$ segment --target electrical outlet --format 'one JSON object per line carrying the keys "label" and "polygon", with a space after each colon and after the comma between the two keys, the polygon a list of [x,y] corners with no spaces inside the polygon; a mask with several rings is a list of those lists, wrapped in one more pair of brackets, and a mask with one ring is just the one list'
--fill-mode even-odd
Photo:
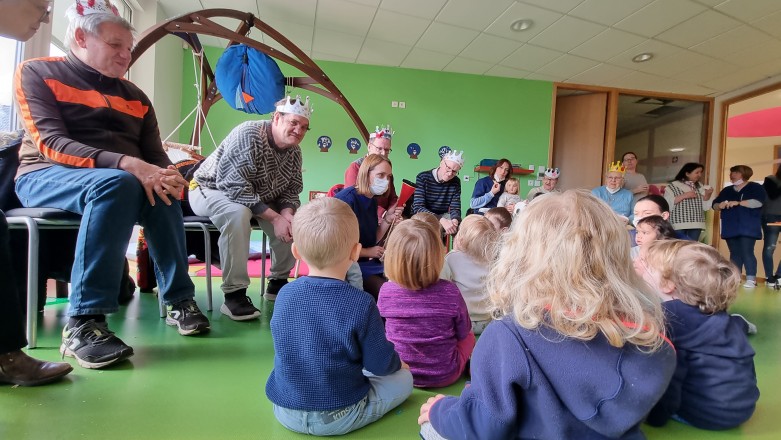
{"label": "electrical outlet", "polygon": [[464,175],[463,178],[464,181],[466,182],[470,181],[470,176],[468,175]]}
{"label": "electrical outlet", "polygon": [[399,108],[404,109],[406,108],[406,103],[404,101],[400,101],[398,104]]}
{"label": "electrical outlet", "polygon": [[399,107],[399,102],[397,101],[392,101],[391,106],[392,108],[396,108]]}

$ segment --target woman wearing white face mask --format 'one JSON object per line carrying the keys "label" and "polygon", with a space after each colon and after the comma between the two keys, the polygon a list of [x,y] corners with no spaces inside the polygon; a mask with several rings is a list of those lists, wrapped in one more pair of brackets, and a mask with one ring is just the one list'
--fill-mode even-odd
{"label": "woman wearing white face mask", "polygon": [[388,158],[377,154],[369,154],[361,164],[358,173],[355,186],[346,187],[334,196],[347,203],[355,213],[359,223],[359,241],[362,246],[358,263],[363,277],[364,290],[371,294],[376,299],[382,284],[386,281],[382,259],[385,250],[379,244],[390,226],[401,217],[403,206],[398,207],[394,205],[389,208],[378,224],[377,211],[377,198],[387,194],[392,173],[392,165]]}
{"label": "woman wearing white face mask", "polygon": [[754,254],[754,247],[757,240],[762,238],[761,221],[762,207],[766,200],[766,194],[762,185],[749,181],[754,171],[746,165],[737,165],[730,168],[730,179],[732,185],[725,187],[713,201],[713,210],[721,212],[721,236],[727,243],[730,253],[730,260],[742,271],[745,265],[746,279],[745,288],[750,289],[756,287],[757,258]]}

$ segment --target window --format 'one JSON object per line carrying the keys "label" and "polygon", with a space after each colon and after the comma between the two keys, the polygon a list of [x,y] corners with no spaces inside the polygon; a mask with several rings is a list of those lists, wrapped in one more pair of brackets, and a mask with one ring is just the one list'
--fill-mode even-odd
{"label": "window", "polygon": [[21,44],[8,38],[0,37],[0,131],[13,131],[16,127],[16,117],[13,106],[13,78],[15,67],[18,63],[17,54],[21,52]]}

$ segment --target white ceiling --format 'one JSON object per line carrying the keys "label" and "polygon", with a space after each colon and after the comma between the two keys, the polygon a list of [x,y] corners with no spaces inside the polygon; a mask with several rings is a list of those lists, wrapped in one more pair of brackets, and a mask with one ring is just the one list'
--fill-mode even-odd
{"label": "white ceiling", "polygon": [[[781,0],[365,0],[159,0],[163,8],[170,17],[201,9],[228,8],[251,12],[286,36],[314,59],[495,76],[699,95],[715,96],[781,74]],[[509,25],[517,19],[532,19],[535,25],[523,32],[513,32]],[[645,63],[633,63],[632,57],[642,52],[652,52],[655,58]],[[212,37],[202,37],[205,44],[223,46],[225,42]],[[278,48],[272,41],[255,30],[252,36]],[[232,29],[236,29],[236,21],[220,22]]]}

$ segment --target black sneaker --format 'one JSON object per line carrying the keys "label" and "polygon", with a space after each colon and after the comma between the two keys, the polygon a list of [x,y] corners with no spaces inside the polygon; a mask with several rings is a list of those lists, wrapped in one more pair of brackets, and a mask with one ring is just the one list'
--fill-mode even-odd
{"label": "black sneaker", "polygon": [[264,294],[264,298],[269,301],[275,301],[277,297],[278,293],[282,287],[288,283],[288,279],[269,279],[266,290]]}
{"label": "black sneaker", "polygon": [[253,304],[250,298],[246,294],[246,289],[240,289],[242,290],[225,294],[225,299],[220,311],[231,319],[237,321],[244,321],[256,319],[262,314]]}
{"label": "black sneaker", "polygon": [[775,289],[778,285],[778,278],[774,276],[769,276],[771,277],[767,277],[766,282],[766,286],[770,288],[774,288]]}
{"label": "black sneaker", "polygon": [[133,355],[133,349],[116,336],[108,328],[106,322],[96,322],[93,318],[76,327],[72,328],[65,327],[62,334],[63,341],[59,351],[64,356],[74,357],[82,367],[90,369],[102,368],[128,358]]}
{"label": "black sneaker", "polygon": [[204,332],[208,332],[210,328],[210,324],[208,320],[202,313],[193,299],[188,299],[173,305],[167,305],[166,324],[177,327],[179,334],[184,335],[194,335]]}

